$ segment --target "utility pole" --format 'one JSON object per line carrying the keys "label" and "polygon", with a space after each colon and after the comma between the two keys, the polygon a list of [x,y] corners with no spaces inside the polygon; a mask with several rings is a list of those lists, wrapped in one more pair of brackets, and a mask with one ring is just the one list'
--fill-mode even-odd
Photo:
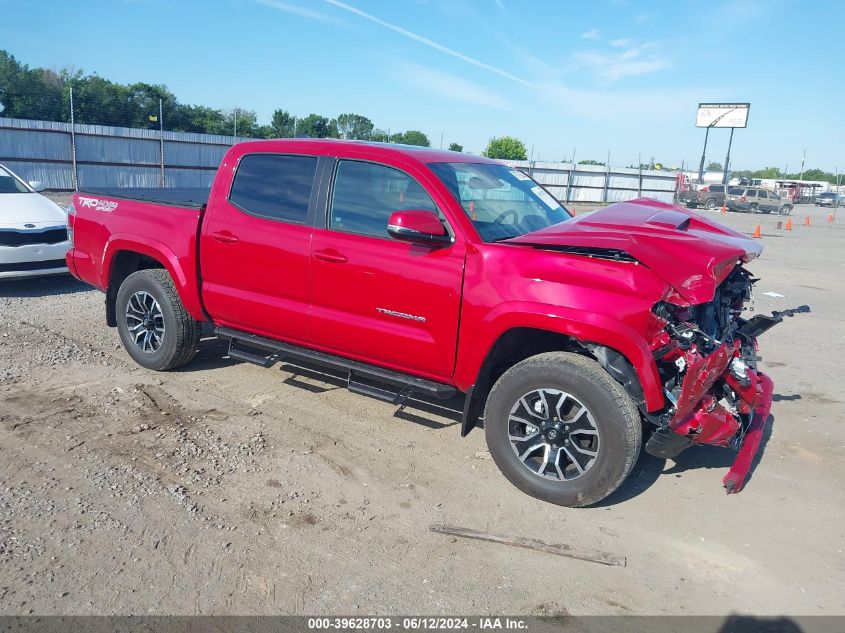
{"label": "utility pole", "polygon": [[163,126],[163,108],[162,99],[159,99],[159,112],[160,134],[160,185],[163,189],[165,186],[165,164],[164,149]]}
{"label": "utility pole", "polygon": [[238,108],[235,108],[233,113],[234,115],[234,123],[233,138],[233,142],[237,142],[237,126],[238,112]]}
{"label": "utility pole", "polygon": [[802,154],[801,169],[800,176],[799,180],[803,180],[804,167],[805,165],[806,150],[802,150]]}
{"label": "utility pole", "polygon": [[443,142],[444,136],[443,132],[441,132],[440,147],[441,151],[443,147]]}
{"label": "utility pole", "polygon": [[77,158],[75,135],[75,123],[73,97],[73,87],[71,86],[69,90],[70,102],[71,143],[72,163],[72,182],[74,191],[78,191],[78,181]]}
{"label": "utility pole", "polygon": [[642,197],[642,165],[641,154],[638,154],[638,197]]}

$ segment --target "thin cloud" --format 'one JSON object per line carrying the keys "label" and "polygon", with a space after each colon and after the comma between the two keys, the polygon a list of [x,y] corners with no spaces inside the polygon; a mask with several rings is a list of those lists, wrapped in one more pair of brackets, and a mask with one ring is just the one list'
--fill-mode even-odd
{"label": "thin cloud", "polygon": [[514,104],[500,95],[466,79],[425,66],[413,63],[396,64],[396,70],[391,74],[396,78],[427,93],[433,93],[447,98],[504,111],[513,110]]}
{"label": "thin cloud", "polygon": [[581,34],[581,39],[593,40],[597,40],[601,39],[600,35],[600,31],[597,29],[591,29]]}
{"label": "thin cloud", "polygon": [[[615,81],[632,76],[639,76],[663,70],[671,66],[670,62],[653,50],[659,47],[654,43],[648,43],[638,46],[630,47],[621,52],[613,50],[586,50],[575,53],[570,59],[567,67],[567,71],[586,71],[591,73],[597,78],[604,81]],[[618,40],[616,46],[628,46],[631,42],[627,40]]]}
{"label": "thin cloud", "polygon": [[322,22],[340,25],[344,25],[346,23],[335,17],[313,9],[300,6],[277,0],[255,0],[260,4],[297,16]]}
{"label": "thin cloud", "polygon": [[608,42],[610,46],[615,47],[627,47],[631,45],[632,41],[626,38],[618,38],[620,39],[615,39]]}
{"label": "thin cloud", "polygon": [[327,3],[363,18],[378,25],[393,31],[417,42],[470,64],[524,85],[531,85],[529,82],[507,71],[459,52],[444,45],[363,11],[338,0],[323,0]]}

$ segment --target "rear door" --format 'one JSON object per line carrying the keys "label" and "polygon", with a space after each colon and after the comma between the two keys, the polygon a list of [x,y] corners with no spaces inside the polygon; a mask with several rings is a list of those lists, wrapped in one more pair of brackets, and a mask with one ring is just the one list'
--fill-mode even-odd
{"label": "rear door", "polygon": [[313,300],[309,334],[314,345],[337,354],[415,374],[442,380],[450,377],[454,369],[465,247],[462,240],[439,246],[416,245],[391,238],[387,232],[388,219],[394,211],[404,209],[430,210],[438,213],[448,230],[454,235],[438,207],[417,178],[398,168],[365,160],[339,159],[336,165],[324,225],[315,229],[312,246]]}
{"label": "rear door", "polygon": [[241,156],[236,166],[222,165],[220,173],[227,168],[236,169],[229,191],[216,191],[205,217],[200,248],[203,298],[206,310],[217,323],[269,337],[297,342],[305,339],[309,299],[310,245],[313,229],[311,225],[317,199],[315,183],[319,158],[314,156],[264,153],[254,153]]}

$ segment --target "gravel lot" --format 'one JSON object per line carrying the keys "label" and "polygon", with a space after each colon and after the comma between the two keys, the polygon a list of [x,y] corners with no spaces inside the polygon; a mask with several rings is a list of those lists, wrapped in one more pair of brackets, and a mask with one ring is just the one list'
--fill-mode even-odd
{"label": "gravel lot", "polygon": [[[0,614],[384,614],[388,613],[631,614],[845,614],[845,484],[845,400],[841,391],[845,336],[845,217],[830,226],[825,209],[797,208],[792,232],[775,229],[779,217],[727,214],[718,217],[749,235],[759,221],[767,251],[750,269],[759,276],[755,310],[768,311],[809,303],[814,310],[776,327],[761,339],[762,366],[775,378],[775,401],[762,457],[746,490],[726,497],[720,482],[734,455],[726,449],[692,448],[673,462],[644,455],[625,486],[597,508],[570,510],[538,502],[511,487],[490,460],[480,431],[461,441],[455,411],[420,402],[400,413],[394,406],[345,391],[338,380],[285,366],[270,371],[229,360],[221,343],[207,338],[197,359],[183,370],[162,374],[139,369],[122,350],[116,332],[104,325],[103,295],[67,277],[0,284]],[[626,567],[613,567],[496,544],[458,539],[428,531],[435,522],[537,539],[626,558]]]}

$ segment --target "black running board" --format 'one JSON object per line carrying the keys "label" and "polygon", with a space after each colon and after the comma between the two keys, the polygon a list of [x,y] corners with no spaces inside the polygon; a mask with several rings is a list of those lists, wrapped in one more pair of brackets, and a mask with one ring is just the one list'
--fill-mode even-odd
{"label": "black running board", "polygon": [[[215,332],[219,338],[229,340],[229,357],[268,368],[283,360],[295,364],[299,362],[347,372],[347,388],[351,391],[363,394],[396,404],[401,404],[413,394],[421,394],[441,399],[448,399],[456,394],[456,389],[449,385],[432,381],[303,347],[277,341],[226,327],[218,327]],[[367,380],[399,388],[396,392],[356,381],[355,378]]]}

